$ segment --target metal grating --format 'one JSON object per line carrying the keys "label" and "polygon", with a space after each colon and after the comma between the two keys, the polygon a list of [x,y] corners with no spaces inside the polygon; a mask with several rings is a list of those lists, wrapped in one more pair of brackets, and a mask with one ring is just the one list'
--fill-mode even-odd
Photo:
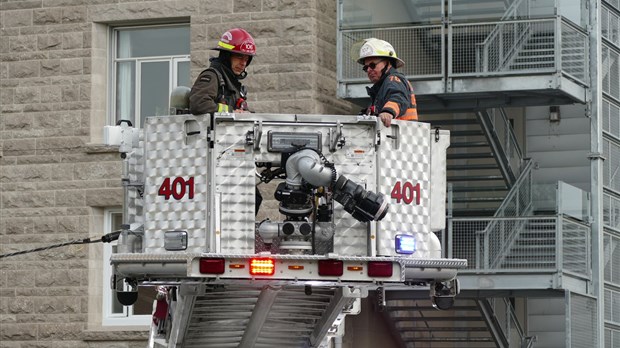
{"label": "metal grating", "polygon": [[620,192],[620,170],[620,145],[614,141],[607,139],[603,139],[603,154],[606,159],[603,163],[603,185],[613,190]]}
{"label": "metal grating", "polygon": [[602,106],[603,110],[603,130],[616,137],[620,139],[620,107],[614,102],[604,97]]}
{"label": "metal grating", "polygon": [[603,42],[602,49],[602,75],[603,73],[602,86],[603,92],[608,94],[616,99],[620,99],[620,81],[619,58],[619,53]]}
{"label": "metal grating", "polygon": [[590,259],[589,254],[590,246],[589,229],[588,227],[574,222],[567,219],[562,219],[562,252],[563,256],[562,261],[562,270],[574,272],[578,274],[585,275],[590,278],[591,274]]}
{"label": "metal grating", "polygon": [[341,82],[362,81],[367,81],[367,77],[358,63],[352,59],[352,47],[364,39],[371,38],[376,38],[388,41],[392,44],[398,56],[405,62],[405,66],[398,70],[408,77],[421,78],[437,78],[443,76],[443,41],[444,29],[440,24],[430,26],[419,26],[403,28],[394,28],[359,30],[341,30],[341,55],[340,74]]}
{"label": "metal grating", "polygon": [[606,0],[607,3],[617,10],[620,10],[620,0]]}
{"label": "metal grating", "polygon": [[617,197],[606,192],[603,196],[603,222],[604,226],[610,228],[615,229],[620,231],[620,198]]}
{"label": "metal grating", "polygon": [[570,336],[571,348],[589,348],[598,346],[598,338],[596,334],[598,325],[596,305],[596,299],[576,294],[577,293],[570,293],[569,301],[570,311]]}
{"label": "metal grating", "polygon": [[606,328],[605,331],[605,348],[620,348],[620,330],[615,329],[611,328]]}
{"label": "metal grating", "polygon": [[452,56],[450,73],[455,76],[461,76],[473,74],[496,75],[502,75],[511,72],[539,72],[556,70],[555,20],[531,20],[527,21],[507,21],[479,24],[466,24],[452,25]]}
{"label": "metal grating", "polygon": [[620,325],[620,291],[617,291],[609,289],[605,289],[604,300],[604,305],[605,313],[604,317],[605,321],[610,322],[615,325]]}
{"label": "metal grating", "polygon": [[620,18],[617,14],[608,8],[607,6],[603,5],[601,11],[601,31],[602,37],[606,39],[615,45],[620,47],[620,39],[619,34]]}
{"label": "metal grating", "polygon": [[584,57],[587,57],[588,51],[587,36],[574,26],[566,22],[562,22],[561,33],[561,68],[564,73],[569,75],[581,82],[585,84],[588,80],[587,71]]}
{"label": "metal grating", "polygon": [[[590,279],[590,240],[589,227],[566,218],[558,217],[522,217],[518,218],[451,219],[448,228],[452,242],[450,246],[453,257],[468,259],[468,270],[485,271],[497,270],[510,271],[521,271],[525,270],[538,271],[556,270],[559,264],[564,271],[572,272]],[[490,225],[495,227],[489,230]]]}
{"label": "metal grating", "polygon": [[[189,325],[188,325],[184,347],[188,348],[197,347],[237,347],[242,341],[244,334],[249,328],[250,322],[253,312],[259,305],[258,300],[261,292],[260,288],[247,286],[220,288],[197,297]],[[312,296],[306,295],[303,288],[298,287],[282,288],[278,293],[257,337],[254,347],[301,347],[308,346],[308,337],[312,334],[325,312],[334,296],[334,291],[326,288],[313,288]]]}
{"label": "metal grating", "polygon": [[620,287],[620,236],[614,235],[606,232],[603,239],[604,261],[604,280],[613,284]]}

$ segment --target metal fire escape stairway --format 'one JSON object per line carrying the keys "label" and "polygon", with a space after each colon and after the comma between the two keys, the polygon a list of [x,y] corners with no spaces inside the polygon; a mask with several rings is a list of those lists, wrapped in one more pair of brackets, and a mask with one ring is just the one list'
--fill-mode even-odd
{"label": "metal fire escape stairway", "polygon": [[263,348],[320,347],[331,326],[350,308],[358,295],[350,293],[348,288],[307,288],[265,285],[245,286],[226,286],[192,285],[181,288],[172,315],[176,317],[168,338],[156,338],[154,347],[215,348]]}
{"label": "metal fire escape stairway", "polygon": [[408,295],[400,294],[396,292],[387,297],[385,305],[382,309],[382,313],[386,321],[390,323],[399,342],[399,348],[413,348],[426,347],[441,348],[464,347],[480,348],[493,347],[509,347],[508,341],[494,312],[489,300],[465,294],[457,296],[453,307],[448,310],[437,310],[431,304],[430,300],[422,298],[413,298]]}
{"label": "metal fire escape stairway", "polygon": [[[451,130],[451,144],[448,150],[448,181],[452,187],[452,215],[456,217],[461,216],[493,216],[511,188],[517,181],[519,166],[522,162],[521,153],[517,148],[506,152],[506,139],[515,139],[504,110],[480,110],[472,114],[456,114],[451,118],[434,115],[425,115],[423,121],[430,122],[432,126]],[[428,299],[414,294],[400,295],[398,291],[385,292],[387,300],[383,309],[384,318],[400,342],[400,348],[417,347],[473,347],[477,348],[494,347],[508,347],[509,343],[488,300],[475,293],[468,295],[463,293],[455,298],[454,306],[448,310],[436,310]],[[517,166],[510,162],[518,162]]]}
{"label": "metal fire escape stairway", "polygon": [[450,130],[451,142],[447,155],[447,180],[451,187],[448,195],[452,202],[452,216],[456,217],[473,216],[492,216],[495,212],[516,180],[515,174],[510,165],[509,158],[503,151],[488,110],[481,110],[473,114],[454,114],[453,118],[447,118],[434,115],[425,115],[421,120],[431,123],[432,127]]}

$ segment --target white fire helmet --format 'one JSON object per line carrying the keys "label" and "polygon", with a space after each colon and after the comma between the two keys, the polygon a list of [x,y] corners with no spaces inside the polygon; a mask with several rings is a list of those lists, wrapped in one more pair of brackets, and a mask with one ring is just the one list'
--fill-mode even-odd
{"label": "white fire helmet", "polygon": [[363,65],[366,58],[373,57],[393,58],[396,63],[396,68],[404,67],[404,61],[397,57],[396,53],[392,45],[386,41],[374,38],[370,38],[363,41],[353,46],[355,47],[360,47],[359,50],[358,58],[356,59],[359,64]]}

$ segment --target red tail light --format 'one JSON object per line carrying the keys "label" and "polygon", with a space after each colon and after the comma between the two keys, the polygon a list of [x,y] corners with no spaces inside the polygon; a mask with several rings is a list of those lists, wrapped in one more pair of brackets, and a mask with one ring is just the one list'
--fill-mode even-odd
{"label": "red tail light", "polygon": [[343,276],[343,261],[337,260],[319,260],[318,269],[319,275],[324,276]]}
{"label": "red tail light", "polygon": [[201,258],[199,264],[199,269],[200,273],[205,274],[223,274],[225,271],[225,259],[221,258]]}
{"label": "red tail light", "polygon": [[370,261],[368,264],[368,277],[391,277],[393,274],[393,267],[392,262],[388,261]]}
{"label": "red tail light", "polygon": [[250,275],[273,275],[275,272],[275,262],[273,259],[263,258],[254,258],[250,260]]}

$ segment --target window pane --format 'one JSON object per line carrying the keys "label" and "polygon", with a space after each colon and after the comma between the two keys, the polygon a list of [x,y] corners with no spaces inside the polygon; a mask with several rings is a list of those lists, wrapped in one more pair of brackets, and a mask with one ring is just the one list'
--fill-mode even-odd
{"label": "window pane", "polygon": [[190,76],[190,62],[188,61],[182,61],[184,62],[179,62],[177,65],[177,81],[176,86],[184,86],[191,87]]}
{"label": "window pane", "polygon": [[178,27],[153,27],[147,28],[125,29],[118,32],[117,53],[117,58],[144,57],[178,55],[187,55],[190,51],[189,26],[180,26]]}
{"label": "window pane", "polygon": [[121,62],[117,64],[116,83],[116,120],[126,119],[127,120],[135,121],[133,117],[135,112],[134,98],[135,92],[135,63],[133,62]]}
{"label": "window pane", "polygon": [[133,315],[151,315],[153,312],[153,303],[157,294],[156,287],[139,287],[138,294],[138,298],[136,302],[133,306]]}
{"label": "window pane", "polygon": [[140,107],[141,125],[144,125],[145,117],[150,116],[169,115],[169,92],[170,88],[169,75],[170,62],[144,62],[141,64],[140,81],[141,86],[140,95]]}

